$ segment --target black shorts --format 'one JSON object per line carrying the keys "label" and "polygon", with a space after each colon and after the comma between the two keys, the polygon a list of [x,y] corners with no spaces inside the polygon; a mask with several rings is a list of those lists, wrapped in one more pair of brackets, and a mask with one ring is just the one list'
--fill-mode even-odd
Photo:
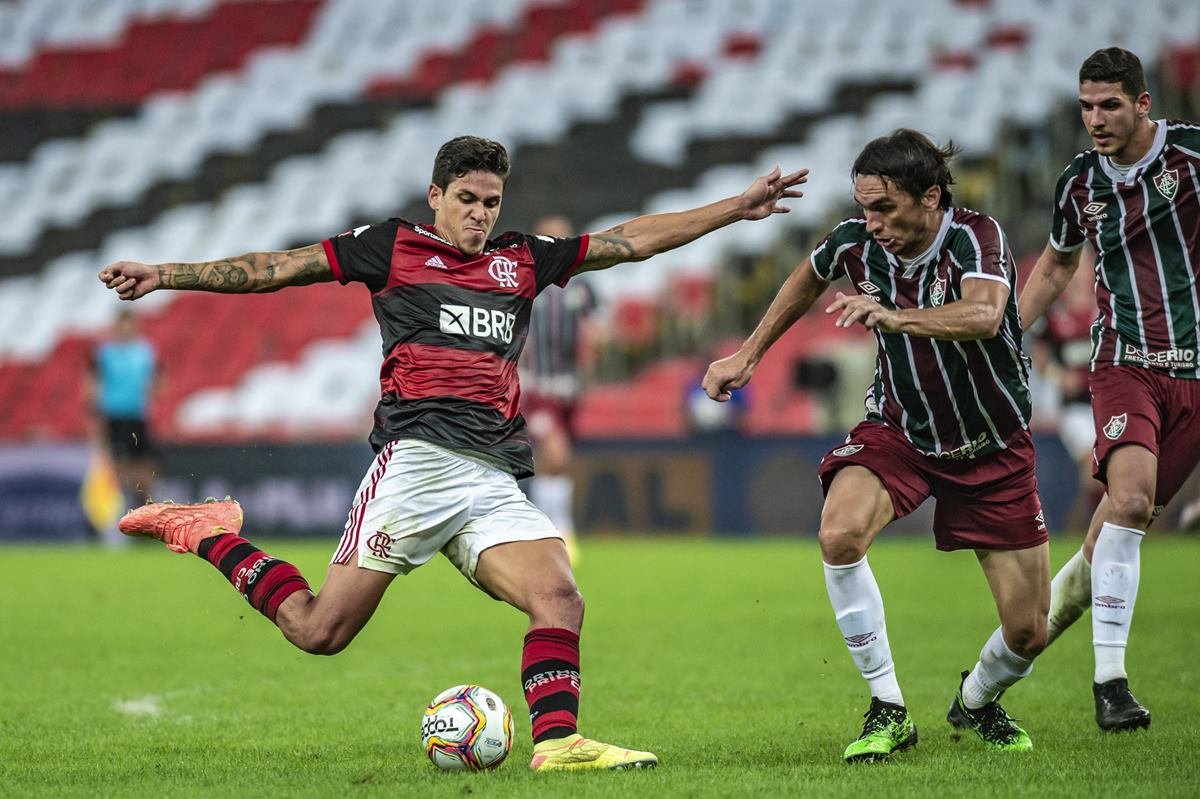
{"label": "black shorts", "polygon": [[112,456],[117,459],[126,458],[143,458],[150,457],[153,453],[153,447],[149,437],[145,420],[137,419],[110,419],[105,420]]}

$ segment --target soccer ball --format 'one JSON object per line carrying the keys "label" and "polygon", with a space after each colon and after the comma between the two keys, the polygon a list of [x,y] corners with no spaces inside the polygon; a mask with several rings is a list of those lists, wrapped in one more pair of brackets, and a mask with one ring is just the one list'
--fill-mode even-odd
{"label": "soccer ball", "polygon": [[478,685],[469,684],[455,686],[444,691],[434,698],[425,711],[422,726],[422,742],[429,759],[441,769],[476,771],[495,767],[502,763],[510,751],[512,743],[512,715],[498,695]]}

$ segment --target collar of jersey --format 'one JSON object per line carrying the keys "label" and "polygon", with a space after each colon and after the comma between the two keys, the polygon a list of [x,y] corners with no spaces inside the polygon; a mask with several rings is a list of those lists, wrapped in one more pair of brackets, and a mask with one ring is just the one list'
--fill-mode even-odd
{"label": "collar of jersey", "polygon": [[1137,181],[1148,166],[1156,160],[1164,147],[1167,131],[1166,120],[1156,120],[1156,129],[1155,139],[1146,154],[1129,168],[1124,176],[1114,167],[1109,157],[1100,155],[1100,164],[1102,169],[1114,184],[1120,184],[1131,185]]}

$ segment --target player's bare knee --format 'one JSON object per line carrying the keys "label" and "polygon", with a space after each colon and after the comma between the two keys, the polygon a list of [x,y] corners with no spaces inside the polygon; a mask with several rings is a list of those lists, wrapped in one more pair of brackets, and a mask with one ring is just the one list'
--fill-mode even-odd
{"label": "player's bare knee", "polygon": [[849,526],[823,522],[819,532],[819,540],[823,561],[830,565],[845,565],[854,563],[860,560],[867,554],[867,540],[862,531]]}
{"label": "player's bare knee", "polygon": [[534,592],[534,597],[526,611],[533,623],[577,629],[582,625],[585,607],[583,597],[573,581],[564,580],[542,588]]}
{"label": "player's bare knee", "polygon": [[1112,493],[1110,489],[1109,500],[1111,521],[1118,525],[1135,529],[1144,530],[1150,523],[1153,511],[1153,501],[1151,497],[1141,492],[1133,492],[1128,494]]}
{"label": "player's bare knee", "polygon": [[1047,627],[1044,621],[1032,618],[1010,626],[1006,626],[1004,630],[1004,637],[1010,649],[1019,656],[1028,659],[1033,659],[1045,649],[1048,643],[1047,632]]}
{"label": "player's bare knee", "polygon": [[337,654],[344,650],[354,638],[354,632],[342,626],[337,625],[321,624],[306,630],[293,641],[300,648],[307,653],[316,655],[329,656]]}

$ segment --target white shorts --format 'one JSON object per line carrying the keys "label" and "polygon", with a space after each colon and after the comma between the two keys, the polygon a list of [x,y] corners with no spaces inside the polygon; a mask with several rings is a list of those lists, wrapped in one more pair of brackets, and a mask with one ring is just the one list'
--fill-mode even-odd
{"label": "white shorts", "polygon": [[356,563],[360,567],[395,574],[406,574],[441,552],[473,583],[480,553],[502,543],[562,537],[547,517],[523,495],[512,474],[478,459],[417,439],[403,439],[391,442],[380,451],[357,492],[341,542],[330,563]]}

